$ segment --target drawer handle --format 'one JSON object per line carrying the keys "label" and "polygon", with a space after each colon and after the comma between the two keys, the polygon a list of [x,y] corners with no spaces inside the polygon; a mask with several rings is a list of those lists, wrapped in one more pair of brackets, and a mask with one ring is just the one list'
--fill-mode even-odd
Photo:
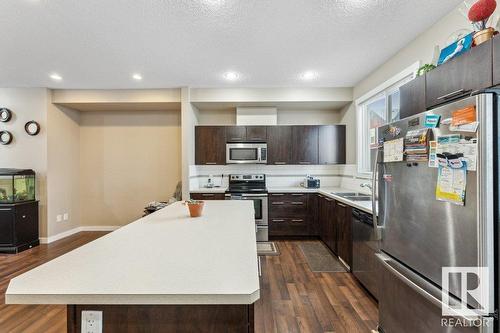
{"label": "drawer handle", "polygon": [[271,204],[276,205],[282,205],[285,203],[283,202],[274,202]]}
{"label": "drawer handle", "polygon": [[242,140],[242,138],[240,137],[235,137],[233,138],[229,139],[231,140]]}
{"label": "drawer handle", "polygon": [[25,219],[26,217],[26,215],[22,215],[22,218]]}
{"label": "drawer handle", "polygon": [[445,100],[462,94],[468,92],[462,88],[458,90],[444,95],[437,98],[439,100]]}
{"label": "drawer handle", "polygon": [[326,200],[330,202],[331,202],[334,200],[326,197],[325,198]]}
{"label": "drawer handle", "polygon": [[304,194],[300,194],[294,193],[296,194],[290,194],[293,196],[304,196]]}
{"label": "drawer handle", "polygon": [[298,163],[300,164],[307,165],[312,163],[308,161],[307,161],[302,161]]}
{"label": "drawer handle", "polygon": [[0,209],[0,211],[11,211],[11,209],[9,208],[5,209]]}
{"label": "drawer handle", "polygon": [[301,202],[291,202],[292,205],[302,205],[305,203]]}
{"label": "drawer handle", "polygon": [[204,164],[209,165],[216,165],[216,163],[214,162],[207,162]]}
{"label": "drawer handle", "polygon": [[299,223],[305,221],[302,219],[292,219],[292,222],[296,222]]}
{"label": "drawer handle", "polygon": [[276,222],[283,222],[286,220],[282,219],[274,219],[271,221]]}
{"label": "drawer handle", "polygon": [[273,196],[284,196],[284,194],[270,194]]}
{"label": "drawer handle", "polygon": [[339,203],[336,204],[339,206],[345,208],[347,208],[347,206],[343,204]]}
{"label": "drawer handle", "polygon": [[287,163],[285,162],[274,162],[275,165],[284,165]]}

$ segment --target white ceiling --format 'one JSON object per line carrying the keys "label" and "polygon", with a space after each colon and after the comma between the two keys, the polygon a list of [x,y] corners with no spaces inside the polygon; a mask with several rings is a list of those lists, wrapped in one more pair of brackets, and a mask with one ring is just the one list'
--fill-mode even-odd
{"label": "white ceiling", "polygon": [[[248,87],[293,86],[352,86],[456,6],[461,0],[199,0],[0,0],[0,87],[43,86],[58,88],[152,88],[187,86],[206,87],[244,86]],[[310,82],[304,82],[299,79],[300,73],[309,70],[316,71],[320,77]],[[226,82],[222,75],[227,71],[236,71],[242,74],[238,82]],[[63,81],[55,82],[48,77],[53,73],[61,74]],[[139,72],[143,77],[142,81],[134,81],[130,76]]]}

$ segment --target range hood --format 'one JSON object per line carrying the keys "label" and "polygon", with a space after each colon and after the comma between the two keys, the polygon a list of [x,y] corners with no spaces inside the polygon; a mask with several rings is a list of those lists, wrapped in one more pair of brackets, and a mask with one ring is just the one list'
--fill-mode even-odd
{"label": "range hood", "polygon": [[277,107],[236,107],[236,124],[241,126],[250,125],[262,126],[263,125],[269,125],[267,126],[277,125]]}

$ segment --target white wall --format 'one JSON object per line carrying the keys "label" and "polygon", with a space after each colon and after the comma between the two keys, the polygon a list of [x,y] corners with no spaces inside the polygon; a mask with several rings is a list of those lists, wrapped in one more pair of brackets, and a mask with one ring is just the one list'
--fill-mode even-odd
{"label": "white wall", "polygon": [[182,161],[181,165],[182,171],[182,195],[183,199],[187,199],[190,197],[189,188],[190,166],[195,165],[195,127],[198,123],[199,111],[191,102],[190,88],[181,88],[181,141]]}
{"label": "white wall", "polygon": [[[37,191],[36,196],[40,203],[39,217],[40,235],[43,236],[47,235],[47,121],[47,106],[50,100],[49,91],[43,88],[0,88],[0,106],[10,108],[13,113],[13,118],[7,123],[0,123],[0,128],[10,131],[14,135],[14,140],[11,144],[6,146],[0,145],[0,168],[10,168],[31,169],[35,170],[37,179],[36,185]],[[36,136],[29,136],[24,129],[24,124],[32,119],[41,124],[41,132]]]}

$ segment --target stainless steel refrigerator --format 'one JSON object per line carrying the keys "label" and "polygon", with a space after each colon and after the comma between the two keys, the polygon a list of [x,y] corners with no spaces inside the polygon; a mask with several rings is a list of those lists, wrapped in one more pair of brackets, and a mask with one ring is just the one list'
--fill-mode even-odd
{"label": "stainless steel refrigerator", "polygon": [[[380,234],[381,252],[377,255],[380,263],[379,330],[386,333],[481,332],[499,332],[494,313],[498,307],[498,260],[497,256],[498,248],[498,153],[498,96],[492,91],[472,96],[396,122],[379,128],[377,132],[378,147],[374,163],[378,197],[378,217],[374,222]],[[474,169],[465,171],[465,195],[463,204],[438,200],[436,196],[439,169],[434,150],[426,151],[432,162],[411,155],[406,146],[409,133],[426,133],[429,142],[459,138],[477,144],[476,157]],[[452,274],[447,277],[450,303],[457,304],[463,300],[473,309],[489,306],[490,312],[464,316],[459,311],[455,315],[442,317],[442,267],[488,267],[488,274],[482,277],[488,279],[490,293],[478,302],[467,294],[463,295],[462,281],[467,281],[471,290],[479,280],[472,275],[466,275],[469,279],[463,280],[462,274]],[[474,107],[478,126],[475,132],[473,126],[456,126],[459,113],[454,112]],[[397,161],[398,149],[397,139],[403,139],[404,147],[403,161]],[[445,157],[455,158],[457,156],[446,153]],[[448,323],[442,319],[451,319]]]}

